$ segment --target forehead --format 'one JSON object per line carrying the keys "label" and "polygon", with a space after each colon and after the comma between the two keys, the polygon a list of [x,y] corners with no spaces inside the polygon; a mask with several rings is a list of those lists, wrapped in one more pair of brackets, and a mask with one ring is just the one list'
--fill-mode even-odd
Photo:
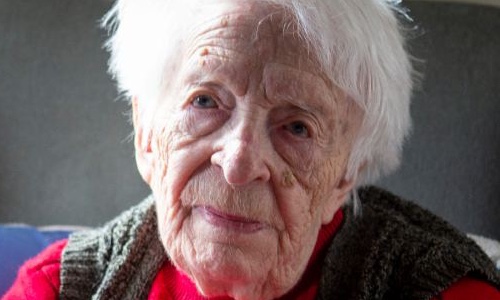
{"label": "forehead", "polygon": [[296,24],[290,13],[280,6],[270,4],[264,1],[207,1],[193,11],[192,18],[197,21],[192,24],[190,30],[186,35],[184,46],[184,52],[185,58],[196,56],[206,56],[210,54],[217,55],[222,59],[227,58],[236,58],[250,65],[260,62],[272,61],[312,71],[320,68],[306,44],[300,37]]}
{"label": "forehead", "polygon": [[186,35],[180,54],[180,58],[176,63],[180,64],[177,80],[178,87],[186,90],[205,82],[219,84],[229,88],[231,92],[238,96],[244,96],[252,85],[260,84],[264,95],[269,99],[289,102],[294,99],[300,107],[312,106],[321,107],[333,105],[339,93],[324,74],[305,43],[301,40],[297,27],[288,13],[280,6],[265,4],[261,1],[211,1],[204,3],[193,12],[192,17],[195,21]]}

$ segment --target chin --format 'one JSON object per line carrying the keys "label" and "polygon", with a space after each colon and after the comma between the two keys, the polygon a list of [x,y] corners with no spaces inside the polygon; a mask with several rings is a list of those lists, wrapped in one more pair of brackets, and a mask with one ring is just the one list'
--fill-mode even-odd
{"label": "chin", "polygon": [[206,296],[211,296],[228,295],[236,298],[240,298],[244,295],[262,295],[261,290],[267,278],[264,274],[269,272],[257,270],[261,268],[266,268],[266,266],[258,266],[263,263],[252,261],[247,257],[238,249],[229,245],[211,244],[204,249],[197,252],[198,256],[187,260],[187,269],[190,270],[191,276],[197,286],[199,291]]}
{"label": "chin", "polygon": [[[271,299],[285,292],[271,285],[276,282],[274,275],[278,266],[278,234],[272,229],[267,227],[251,232],[239,232],[230,226],[226,227],[216,224],[212,224],[198,214],[193,213],[184,220],[182,227],[178,233],[164,240],[164,245],[171,260],[177,268],[183,271],[195,284],[199,292],[206,297],[210,297],[226,295],[238,299]],[[168,235],[173,233],[163,232]]]}

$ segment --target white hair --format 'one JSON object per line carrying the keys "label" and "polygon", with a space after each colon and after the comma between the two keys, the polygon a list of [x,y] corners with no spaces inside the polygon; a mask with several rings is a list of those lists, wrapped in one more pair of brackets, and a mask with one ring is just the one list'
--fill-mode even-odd
{"label": "white hair", "polygon": [[[397,1],[381,0],[251,0],[269,3],[282,7],[293,19],[301,37],[321,64],[326,75],[356,103],[364,110],[364,119],[353,146],[347,168],[347,178],[358,178],[357,186],[373,182],[380,176],[396,169],[400,162],[403,143],[410,130],[411,124],[409,109],[413,84],[411,60],[405,48],[404,30],[399,23]],[[184,36],[198,24],[193,14],[203,0],[117,0],[115,5],[103,20],[103,25],[110,31],[111,36],[106,45],[111,54],[109,71],[117,79],[119,89],[128,98],[135,96],[144,99],[157,99],[165,86],[169,73],[175,72],[175,55]]]}

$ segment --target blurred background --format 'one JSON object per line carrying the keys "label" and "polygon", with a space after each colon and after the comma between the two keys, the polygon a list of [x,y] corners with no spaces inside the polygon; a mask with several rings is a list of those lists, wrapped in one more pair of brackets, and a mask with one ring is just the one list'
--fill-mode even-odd
{"label": "blurred background", "polygon": [[[112,5],[112,1],[96,0],[0,0],[0,223],[25,223],[33,225],[63,224],[97,226],[144,198],[150,192],[136,171],[132,144],[128,138],[132,130],[127,117],[128,105],[118,99],[114,83],[107,74],[107,54],[102,48],[106,33],[98,27],[98,20]],[[418,67],[425,75],[412,103],[413,133],[405,148],[403,163],[399,171],[378,183],[394,192],[416,202],[441,216],[463,231],[500,239],[500,30],[500,0],[467,1],[425,1],[403,1],[409,9],[416,28],[409,43],[412,54],[419,59]]]}

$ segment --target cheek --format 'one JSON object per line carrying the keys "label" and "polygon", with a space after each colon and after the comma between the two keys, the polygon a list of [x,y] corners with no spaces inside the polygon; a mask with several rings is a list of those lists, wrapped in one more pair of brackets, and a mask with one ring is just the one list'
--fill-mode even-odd
{"label": "cheek", "polygon": [[339,165],[339,161],[333,159],[331,160],[325,159],[321,165],[316,168],[316,172],[310,177],[314,178],[310,181],[314,182],[314,188],[312,188],[312,205],[316,211],[322,211],[326,202],[330,201],[333,197],[335,188],[338,180],[340,171]]}
{"label": "cheek", "polygon": [[350,147],[348,143],[344,143],[339,145],[337,150],[328,153],[321,159],[316,162],[315,170],[313,173],[311,181],[314,183],[314,188],[312,188],[312,197],[313,201],[312,205],[322,214],[327,213],[325,216],[332,214],[343,204],[340,198],[338,198],[339,193],[338,193],[342,183],[345,178],[350,151]]}
{"label": "cheek", "polygon": [[182,205],[180,201],[180,195],[184,187],[192,174],[206,162],[209,155],[208,147],[206,143],[195,143],[191,137],[182,133],[178,129],[167,126],[163,126],[154,131],[152,140],[153,144],[152,146],[154,166],[151,183],[151,189],[155,197],[159,224],[162,238],[171,238],[178,233],[189,212]]}
{"label": "cheek", "polygon": [[[289,272],[282,269],[276,269],[274,277],[283,277],[288,278],[292,281],[298,280],[294,276],[302,274],[308,260],[312,253],[321,223],[320,212],[314,204],[311,193],[302,188],[298,183],[292,186],[280,191],[280,196],[278,200],[280,214],[284,223],[284,230],[279,233],[279,257],[278,265],[290,268]],[[284,272],[279,275],[278,272]]]}
{"label": "cheek", "polygon": [[[324,209],[328,202],[333,200],[335,189],[340,181],[344,176],[348,158],[348,152],[342,144],[337,151],[328,151],[311,146],[305,146],[300,150],[283,147],[283,151],[288,159],[289,166],[292,168],[295,184],[288,188],[284,188],[280,199],[285,199],[280,206],[281,211],[286,223],[295,223],[295,227],[319,226],[321,222],[321,216]],[[296,201],[286,201],[286,199],[296,199]],[[286,177],[285,171],[282,178]]]}
{"label": "cheek", "polygon": [[191,106],[189,106],[180,113],[178,117],[178,132],[184,136],[188,136],[192,139],[200,138],[208,135],[215,131],[225,123],[229,117],[229,113],[225,110],[216,108],[202,109],[197,109]]}
{"label": "cheek", "polygon": [[[211,143],[208,137],[200,138],[222,121],[223,116],[214,112],[215,116],[211,117],[201,116],[188,108],[182,111],[163,117],[156,122],[152,137],[152,149],[153,155],[154,173],[151,186],[152,190],[163,198],[171,199],[178,199],[180,192],[193,172],[210,159]],[[174,203],[168,203],[170,206]]]}
{"label": "cheek", "polygon": [[271,139],[275,150],[278,154],[286,163],[296,176],[300,173],[308,173],[312,170],[312,165],[315,156],[316,148],[313,142],[305,140],[301,141],[294,138],[282,127],[278,127],[273,129],[271,133]]}
{"label": "cheek", "polygon": [[288,187],[286,191],[281,191],[278,197],[278,208],[284,223],[285,234],[289,235],[291,240],[297,240],[303,236],[303,231],[307,231],[309,227],[314,225],[316,217],[316,213],[312,206],[312,201],[311,194],[302,188],[300,185],[297,184],[289,189]]}

